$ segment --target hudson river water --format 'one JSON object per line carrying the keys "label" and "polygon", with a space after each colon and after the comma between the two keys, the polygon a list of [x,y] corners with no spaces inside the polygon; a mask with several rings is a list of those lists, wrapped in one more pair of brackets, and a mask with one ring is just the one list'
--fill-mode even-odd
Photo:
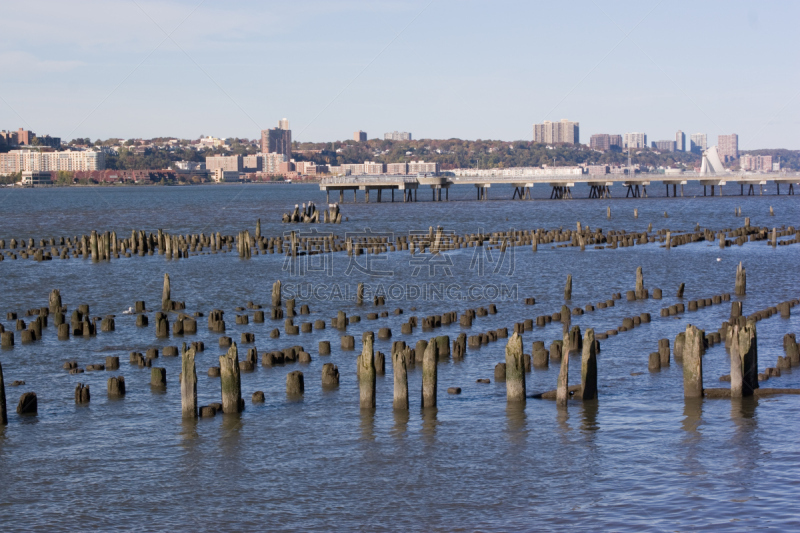
{"label": "hudson river water", "polygon": [[[733,291],[736,265],[741,260],[748,271],[744,314],[800,296],[800,245],[771,247],[762,241],[720,250],[716,244],[698,243],[667,250],[656,243],[614,250],[518,247],[503,257],[467,248],[448,253],[444,264],[415,264],[408,252],[390,253],[352,264],[344,252],[306,265],[300,277],[277,255],[259,255],[243,261],[233,252],[169,260],[158,254],[95,264],[83,259],[1,262],[0,319],[7,330],[15,328],[5,313],[46,306],[49,290],[59,288],[68,311],[89,303],[93,317],[116,313],[116,332],[59,342],[51,321],[41,340],[1,351],[10,423],[0,430],[0,531],[134,530],[139,531],[513,531],[517,530],[720,531],[800,530],[800,395],[734,402],[727,400],[684,401],[680,364],[649,374],[646,363],[661,337],[673,339],[689,322],[713,332],[729,317],[730,304],[715,305],[676,317],[660,318],[659,309],[675,303],[678,284],[686,282],[685,301]],[[401,336],[400,324],[408,319],[497,303],[498,314],[475,318],[470,335],[561,310],[566,275],[574,276],[572,307],[595,304],[634,287],[636,266],[643,266],[646,287],[663,289],[664,299],[628,302],[573,318],[573,324],[601,332],[621,326],[622,318],[651,312],[652,322],[600,342],[598,402],[558,409],[553,401],[529,399],[524,408],[507,408],[504,383],[494,383],[494,365],[504,359],[504,340],[468,350],[463,362],[440,362],[438,411],[420,412],[421,366],[409,372],[410,412],[402,414],[392,411],[391,341],[376,340],[376,349],[387,354],[386,375],[377,378],[377,410],[359,410],[354,351],[339,350],[339,331],[329,326],[338,309],[363,319],[347,328],[360,349],[361,332],[386,327],[408,344],[437,335],[458,336],[460,325]],[[421,190],[417,204],[343,204],[341,226],[315,226],[316,231],[408,233],[440,225],[459,234],[501,230],[587,226],[609,229],[689,231],[697,224],[714,229],[741,227],[744,220],[733,215],[738,206],[755,226],[800,226],[800,196],[778,196],[691,198],[703,190],[687,188],[685,198],[511,201],[512,188],[492,187],[490,201],[477,203],[473,187],[454,188],[450,203],[432,203]],[[133,230],[236,234],[261,220],[263,236],[312,227],[280,225],[280,214],[309,199],[322,206],[326,197],[313,185],[237,186],[0,190],[0,239],[58,237],[113,229],[125,237]],[[188,312],[224,309],[228,335],[238,342],[241,332],[254,332],[259,353],[301,344],[313,357],[311,364],[262,367],[242,375],[242,393],[247,405],[240,417],[229,415],[189,422],[180,419],[179,358],[160,357],[153,365],[167,368],[167,392],[152,391],[149,371],[129,364],[127,353],[202,339],[207,349],[197,357],[199,404],[221,401],[219,379],[206,376],[223,351],[201,317],[196,335],[156,340],[151,312],[149,329],[135,328],[134,316],[121,314],[138,299],[157,309],[165,271],[172,277],[172,299],[185,301]],[[295,323],[324,318],[327,329],[293,337],[283,334],[283,321],[234,325],[235,308],[250,300],[268,307],[272,283],[278,279],[307,299],[312,315],[296,317]],[[800,332],[799,309],[789,320],[774,316],[757,323],[759,370],[776,365],[785,332]],[[382,309],[341,300],[338,289],[353,291],[358,282],[395,291]],[[709,348],[703,362],[706,387],[727,386],[718,379],[730,369],[724,344]],[[103,362],[106,355],[120,356],[120,370],[68,375],[61,364],[74,359],[82,366]],[[555,389],[558,367],[527,374],[528,393]],[[303,370],[306,386],[303,401],[287,401],[284,377],[292,370]],[[13,409],[24,391],[37,392],[40,412],[36,418],[19,417]],[[526,354],[534,340],[560,340],[561,325],[554,323],[523,334]],[[324,362],[338,364],[342,382],[338,390],[323,392],[319,380]],[[128,391],[123,400],[107,399],[106,380],[124,374]],[[800,369],[762,383],[770,387],[800,387]],[[72,395],[78,381],[91,386],[90,405],[76,406]],[[331,340],[332,356],[318,356],[318,341]],[[579,358],[571,361],[571,383],[579,383]],[[367,312],[389,310],[389,317],[367,321]],[[250,396],[264,390],[266,403],[252,405]],[[536,186],[536,197],[550,196],[546,186]],[[281,327],[281,338],[272,340],[268,332]],[[461,395],[447,395],[450,386],[462,387]],[[585,199],[589,190],[577,188],[572,193]],[[522,304],[525,297],[536,297],[534,307]]]}

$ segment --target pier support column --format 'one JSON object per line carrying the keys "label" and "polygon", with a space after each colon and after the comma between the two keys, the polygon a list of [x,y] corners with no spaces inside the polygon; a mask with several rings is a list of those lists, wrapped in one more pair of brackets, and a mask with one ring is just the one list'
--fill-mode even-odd
{"label": "pier support column", "polygon": [[326,203],[329,204],[330,204],[330,194],[329,190],[326,189]]}
{"label": "pier support column", "polygon": [[370,202],[369,195],[370,197],[370,193],[369,189],[365,189],[365,203],[369,203]]}
{"label": "pier support column", "polygon": [[344,191],[345,190],[341,189],[339,191],[339,203],[342,204],[344,203]]}

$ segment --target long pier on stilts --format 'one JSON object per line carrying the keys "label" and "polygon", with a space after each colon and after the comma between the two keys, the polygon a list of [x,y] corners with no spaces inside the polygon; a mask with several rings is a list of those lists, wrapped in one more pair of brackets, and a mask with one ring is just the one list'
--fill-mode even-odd
{"label": "long pier on stilts", "polygon": [[667,197],[684,197],[684,185],[692,182],[703,186],[703,196],[723,196],[723,186],[730,186],[728,190],[738,183],[740,196],[763,195],[766,185],[771,181],[776,187],[776,194],[781,195],[781,185],[787,185],[786,194],[795,195],[794,184],[800,185],[800,173],[776,173],[772,175],[760,173],[738,173],[707,175],[686,172],[681,174],[644,174],[631,176],[626,174],[575,174],[522,177],[497,177],[437,175],[361,175],[325,178],[320,181],[319,186],[326,194],[328,203],[337,200],[335,194],[338,190],[338,203],[345,203],[345,192],[353,191],[353,203],[358,202],[358,191],[364,191],[364,202],[370,202],[371,193],[375,194],[378,202],[388,201],[395,202],[395,191],[399,192],[403,202],[415,202],[419,199],[426,200],[426,194],[418,195],[419,191],[430,188],[431,192],[430,200],[436,202],[449,201],[449,190],[455,186],[475,186],[477,201],[488,201],[491,185],[510,185],[513,189],[512,200],[531,200],[534,185],[551,187],[550,199],[573,199],[572,189],[578,184],[589,185],[589,199],[604,199],[612,197],[611,186],[619,185],[626,190],[625,198],[648,198],[647,187],[654,182],[661,182],[665,187]]}

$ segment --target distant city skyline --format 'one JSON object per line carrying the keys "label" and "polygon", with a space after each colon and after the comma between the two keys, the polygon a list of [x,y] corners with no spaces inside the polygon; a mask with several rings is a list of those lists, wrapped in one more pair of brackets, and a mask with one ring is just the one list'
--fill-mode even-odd
{"label": "distant city skyline", "polygon": [[[253,138],[285,116],[292,117],[293,140],[312,142],[346,140],[356,131],[413,131],[414,138],[531,140],[531,125],[568,118],[579,121],[585,145],[592,134],[646,131],[651,139],[674,139],[676,130],[707,133],[709,140],[737,131],[739,149],[778,148],[800,149],[800,101],[798,69],[786,68],[797,45],[793,24],[800,14],[800,3],[780,2],[770,4],[673,1],[559,4],[504,1],[501,9],[487,9],[484,4],[443,0],[263,3],[244,1],[228,5],[180,1],[121,3],[40,1],[35,4],[6,4],[0,26],[0,128],[22,128],[63,138],[158,137],[197,138],[201,135]],[[737,64],[759,64],[760,76],[744,76],[728,62],[711,60],[721,44]],[[304,79],[275,84],[272,74],[300,66],[314,73],[315,81]],[[561,42],[568,30],[570,42],[531,57],[532,33],[538,42]],[[398,84],[401,72],[413,81]]]}

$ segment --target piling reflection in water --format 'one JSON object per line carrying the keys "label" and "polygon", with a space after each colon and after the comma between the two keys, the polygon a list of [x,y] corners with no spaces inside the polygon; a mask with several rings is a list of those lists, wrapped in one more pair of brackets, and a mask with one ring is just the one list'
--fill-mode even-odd
{"label": "piling reflection in water", "polygon": [[527,418],[525,407],[525,403],[521,402],[507,402],[505,410],[506,416],[506,434],[508,439],[511,443],[520,445],[525,443],[528,437]]}

